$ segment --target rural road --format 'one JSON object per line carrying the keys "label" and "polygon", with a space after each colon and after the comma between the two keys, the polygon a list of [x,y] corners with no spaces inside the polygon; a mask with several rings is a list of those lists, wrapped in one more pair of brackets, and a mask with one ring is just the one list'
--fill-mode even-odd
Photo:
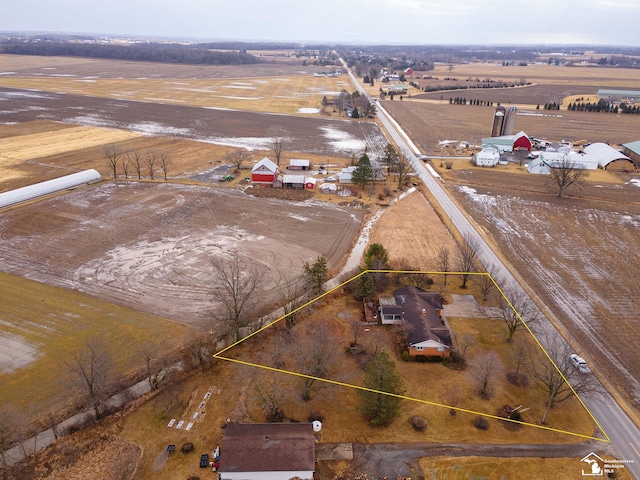
{"label": "rural road", "polygon": [[[452,200],[434,175],[429,172],[423,163],[416,158],[419,151],[399,125],[377,101],[378,118],[387,133],[407,156],[413,168],[449,218],[451,225],[455,226],[463,237],[470,239],[478,245],[476,253],[481,262],[487,267],[491,265],[496,273],[494,277],[503,279],[503,285],[513,285],[524,294],[528,295],[511,272],[494,252],[475,227]],[[640,480],[640,430],[608,392],[599,400],[583,398],[585,403],[609,437],[618,459],[628,461],[625,465],[627,471]],[[558,337],[561,335],[546,316],[542,315],[545,321],[539,328]],[[340,58],[352,81],[362,95],[366,93],[342,58]],[[585,450],[584,455],[591,453]]]}

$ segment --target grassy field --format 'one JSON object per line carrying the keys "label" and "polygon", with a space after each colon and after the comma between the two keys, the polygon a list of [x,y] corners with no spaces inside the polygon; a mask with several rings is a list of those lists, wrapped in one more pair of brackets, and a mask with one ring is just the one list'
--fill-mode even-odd
{"label": "grassy field", "polygon": [[124,100],[132,100],[155,103],[184,105],[211,108],[240,110],[298,115],[317,115],[322,106],[323,96],[334,97],[343,89],[352,89],[348,77],[315,77],[309,73],[292,76],[226,79],[156,79],[152,78],[138,79],[91,79],[20,77],[0,76],[0,86]]}
{"label": "grassy field", "polygon": [[[420,466],[426,478],[436,478],[443,480],[469,480],[481,478],[487,480],[527,480],[533,478],[540,480],[554,480],[560,478],[580,478],[582,470],[589,466],[580,462],[580,458],[510,458],[472,457],[431,457],[421,459]],[[618,479],[624,480],[633,478],[622,469]]]}
{"label": "grassy field", "polygon": [[2,329],[0,333],[0,348],[2,352],[0,366],[0,404],[13,406],[29,417],[36,418],[67,403],[68,399],[74,395],[74,391],[70,390],[71,378],[68,365],[72,363],[73,355],[92,339],[104,339],[114,362],[114,369],[123,379],[145,366],[140,348],[146,345],[157,351],[177,351],[191,335],[189,327],[156,316],[125,308],[64,288],[58,288],[0,272],[0,296]]}

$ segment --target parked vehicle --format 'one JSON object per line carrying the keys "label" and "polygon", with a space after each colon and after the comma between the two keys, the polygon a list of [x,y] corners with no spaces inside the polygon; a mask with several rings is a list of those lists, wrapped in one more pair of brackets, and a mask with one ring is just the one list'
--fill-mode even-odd
{"label": "parked vehicle", "polygon": [[206,452],[205,454],[202,454],[200,458],[200,468],[207,468],[209,465],[209,456]]}
{"label": "parked vehicle", "polygon": [[588,373],[591,371],[590,370],[586,362],[583,358],[576,354],[571,354],[569,357],[574,367],[578,369],[580,373]]}

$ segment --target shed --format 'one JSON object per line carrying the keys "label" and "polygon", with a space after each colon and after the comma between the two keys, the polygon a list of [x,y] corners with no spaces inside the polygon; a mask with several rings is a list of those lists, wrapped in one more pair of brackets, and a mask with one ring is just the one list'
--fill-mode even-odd
{"label": "shed", "polygon": [[307,177],[305,180],[305,188],[308,189],[315,189],[317,181],[316,178],[312,177]]}
{"label": "shed", "polygon": [[539,157],[532,160],[527,164],[527,171],[532,174],[542,174],[546,175],[550,174],[551,168],[544,160],[543,158]]}
{"label": "shed", "polygon": [[283,177],[282,184],[284,188],[301,188],[301,189],[305,187],[305,175],[299,175],[285,174]]}
{"label": "shed", "polygon": [[312,480],[315,469],[315,439],[312,423],[266,423],[264,424],[230,424],[225,428],[221,446],[221,453],[219,471],[221,480],[245,480],[249,479],[268,480],[287,480],[296,477],[302,480]]}
{"label": "shed", "polygon": [[288,168],[290,170],[310,170],[311,167],[310,160],[302,159],[291,159]]}
{"label": "shed", "polygon": [[274,182],[278,177],[279,173],[279,167],[272,161],[269,158],[265,157],[253,166],[251,178],[252,184],[260,184],[268,186],[272,186]]}
{"label": "shed", "polygon": [[350,184],[352,183],[352,173],[356,170],[357,166],[349,166],[351,167],[342,168],[341,172],[338,175],[338,179],[339,183]]}
{"label": "shed", "polygon": [[337,193],[337,186],[333,183],[322,183],[319,188],[321,193],[328,194],[333,194]]}
{"label": "shed", "polygon": [[102,179],[100,173],[94,169],[90,169],[50,180],[30,185],[9,191],[0,194],[0,208],[9,206],[68,189],[75,188],[82,185],[98,182]]}

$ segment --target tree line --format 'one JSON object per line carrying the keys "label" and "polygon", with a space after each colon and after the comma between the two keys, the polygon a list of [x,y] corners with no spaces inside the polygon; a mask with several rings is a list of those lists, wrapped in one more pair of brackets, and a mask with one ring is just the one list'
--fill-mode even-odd
{"label": "tree line", "polygon": [[120,45],[89,43],[74,43],[58,41],[20,41],[11,40],[0,43],[0,53],[22,55],[57,56],[67,56],[154,62],[182,64],[221,65],[253,64],[260,62],[256,57],[243,51],[213,51],[208,49],[206,45],[195,44],[189,45],[151,43],[147,44]]}

